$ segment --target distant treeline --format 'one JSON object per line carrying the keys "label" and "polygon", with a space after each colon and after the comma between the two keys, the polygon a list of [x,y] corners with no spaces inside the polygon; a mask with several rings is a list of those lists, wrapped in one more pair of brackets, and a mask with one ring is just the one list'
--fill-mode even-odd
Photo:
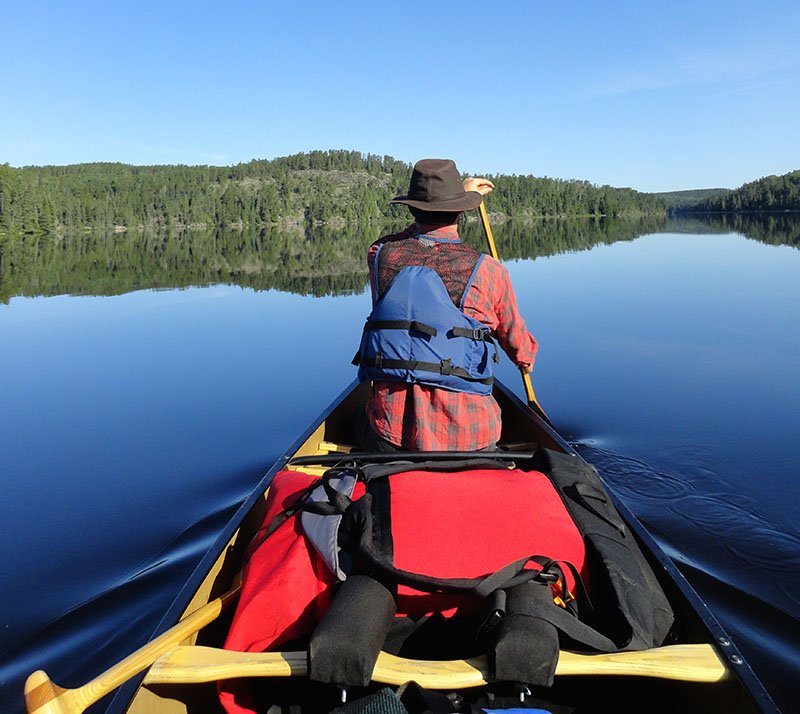
{"label": "distant treeline", "polygon": [[678,206],[679,209],[691,212],[720,212],[724,213],[782,211],[800,211],[800,170],[777,176],[768,176],[743,185],[735,190],[722,192],[692,203]]}
{"label": "distant treeline", "polygon": [[710,188],[708,189],[698,189],[656,193],[655,195],[664,200],[671,212],[694,208],[699,204],[709,200],[714,199],[731,192],[731,189],[723,188]]}
{"label": "distant treeline", "polygon": [[[406,208],[389,204],[391,198],[407,190],[412,167],[389,156],[364,155],[353,151],[315,151],[271,160],[256,160],[230,167],[196,166],[135,166],[113,163],[14,168],[0,164],[0,231],[23,233],[68,233],[90,229],[113,231],[205,230],[330,225],[336,227],[380,221],[403,221],[407,215]],[[666,203],[655,195],[572,180],[500,175],[491,177],[497,187],[487,202],[489,212],[509,217],[556,216],[628,216],[666,213]]]}

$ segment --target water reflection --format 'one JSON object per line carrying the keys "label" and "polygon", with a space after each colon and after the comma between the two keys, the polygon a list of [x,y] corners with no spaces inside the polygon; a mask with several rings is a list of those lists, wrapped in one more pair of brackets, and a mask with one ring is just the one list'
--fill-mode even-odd
{"label": "water reflection", "polygon": [[[141,289],[177,288],[222,283],[261,290],[273,289],[304,295],[322,296],[359,293],[367,284],[364,254],[367,246],[380,235],[400,229],[402,225],[368,224],[337,229],[328,227],[239,231],[142,233],[91,233],[62,236],[49,235],[0,238],[0,302],[5,303],[13,296],[92,295],[116,295]],[[556,219],[546,218],[512,219],[492,227],[500,255],[505,259],[529,259],[585,250],[657,232],[693,233],[739,233],[768,244],[800,246],[800,218],[795,214],[725,215],[690,218],[643,217],[631,219]],[[461,226],[463,240],[482,250],[484,241],[481,225],[473,218]]]}
{"label": "water reflection", "polygon": [[710,214],[696,217],[680,216],[672,218],[667,222],[666,230],[670,232],[700,234],[715,233],[719,234],[736,233],[769,245],[788,245],[796,248],[800,247],[800,214],[789,212],[776,213],[742,214]]}

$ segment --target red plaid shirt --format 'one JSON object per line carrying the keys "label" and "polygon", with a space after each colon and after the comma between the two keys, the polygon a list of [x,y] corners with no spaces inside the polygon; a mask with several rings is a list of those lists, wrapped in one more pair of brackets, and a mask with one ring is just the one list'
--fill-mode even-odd
{"label": "red plaid shirt", "polygon": [[[367,406],[367,415],[376,433],[397,446],[414,451],[479,450],[497,442],[501,431],[500,409],[493,397],[453,391],[426,385],[391,382],[375,382]],[[538,344],[528,332],[519,313],[507,270],[490,256],[485,255],[464,300],[464,312],[490,327],[503,350],[520,367],[533,366]],[[368,263],[372,288],[373,304],[377,301],[377,284],[375,268],[375,257],[379,246],[385,242],[409,238],[424,233],[426,238],[439,242],[439,249],[446,250],[447,243],[460,242],[455,226],[433,228],[413,224],[403,232],[384,237],[373,243],[368,252]]]}

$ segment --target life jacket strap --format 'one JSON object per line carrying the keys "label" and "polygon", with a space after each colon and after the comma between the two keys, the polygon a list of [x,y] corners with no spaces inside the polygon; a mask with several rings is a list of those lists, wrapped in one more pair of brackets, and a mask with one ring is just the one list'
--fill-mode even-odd
{"label": "life jacket strap", "polygon": [[[414,331],[434,337],[438,334],[436,328],[420,321],[412,320],[372,320],[366,322],[363,329],[365,331],[391,329]],[[453,328],[454,333],[459,328]]]}
{"label": "life jacket strap", "polygon": [[493,377],[479,378],[472,377],[468,371],[461,367],[453,366],[451,360],[447,359],[437,363],[414,360],[387,359],[379,352],[374,358],[362,359],[361,366],[365,368],[373,368],[388,370],[398,369],[399,370],[422,371],[445,375],[456,376],[467,381],[489,385],[493,384]]}
{"label": "life jacket strap", "polygon": [[488,330],[480,328],[471,329],[459,327],[453,327],[450,332],[453,336],[463,337],[477,341],[483,341],[493,344],[494,350],[493,361],[499,364],[500,360],[497,345],[497,343]]}
{"label": "life jacket strap", "polygon": [[[368,331],[388,329],[392,329],[413,331],[429,335],[433,337],[437,336],[438,332],[436,328],[420,321],[412,320],[370,320],[365,323],[363,330]],[[494,344],[494,340],[487,329],[477,328],[467,328],[455,326],[449,330],[449,334],[455,337],[461,337],[477,341],[482,341]]]}
{"label": "life jacket strap", "polygon": [[477,328],[470,329],[456,326],[451,329],[451,335],[458,337],[463,337],[477,341],[483,341],[493,343],[494,341],[487,329]]}

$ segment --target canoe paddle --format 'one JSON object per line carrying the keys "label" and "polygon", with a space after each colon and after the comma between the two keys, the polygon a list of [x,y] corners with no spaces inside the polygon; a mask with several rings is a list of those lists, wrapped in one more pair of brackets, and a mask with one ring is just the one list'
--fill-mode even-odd
{"label": "canoe paddle", "polygon": [[[534,393],[531,381],[530,374],[520,369],[529,407],[534,411],[551,427],[555,428],[537,401]],[[489,253],[495,260],[499,260],[498,254],[492,233],[484,203],[482,202],[479,207],[480,216],[489,249]]]}
{"label": "canoe paddle", "polygon": [[241,587],[237,581],[229,591],[199,608],[162,634],[83,686],[73,689],[65,689],[53,683],[44,671],[38,670],[29,676],[25,686],[25,696],[27,711],[32,714],[80,714],[88,707],[132,677],[151,666],[157,659],[172,650],[183,641],[216,619],[220,613],[237,599]]}

